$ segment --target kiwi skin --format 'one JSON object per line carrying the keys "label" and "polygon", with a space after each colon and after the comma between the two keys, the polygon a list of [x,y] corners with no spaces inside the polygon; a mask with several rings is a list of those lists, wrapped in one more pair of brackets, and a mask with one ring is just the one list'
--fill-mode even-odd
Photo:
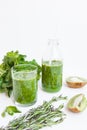
{"label": "kiwi skin", "polygon": [[78,108],[69,108],[69,110],[75,113],[79,113],[80,111],[79,112]]}
{"label": "kiwi skin", "polygon": [[73,82],[69,81],[71,82],[67,81],[66,82],[68,86],[68,87],[73,88],[80,88],[86,85],[87,83],[87,82]]}

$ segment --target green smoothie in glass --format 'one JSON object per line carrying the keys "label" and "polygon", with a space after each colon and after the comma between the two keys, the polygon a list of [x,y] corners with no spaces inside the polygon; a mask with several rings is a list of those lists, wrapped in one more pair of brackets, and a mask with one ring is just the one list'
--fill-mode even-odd
{"label": "green smoothie in glass", "polygon": [[12,68],[12,72],[13,88],[13,95],[15,103],[19,105],[26,106],[31,105],[36,102],[37,94],[37,70],[36,66],[34,66],[27,64],[20,64],[22,65],[17,65]]}

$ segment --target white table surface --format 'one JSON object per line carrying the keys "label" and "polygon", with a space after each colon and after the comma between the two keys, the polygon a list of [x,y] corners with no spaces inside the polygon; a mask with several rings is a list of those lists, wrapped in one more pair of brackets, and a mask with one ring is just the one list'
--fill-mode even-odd
{"label": "white table surface", "polygon": [[[57,38],[61,44],[61,47],[64,61],[63,74],[63,85],[61,91],[57,93],[51,94],[45,92],[41,90],[41,85],[39,82],[38,88],[39,86],[38,93],[38,98],[36,104],[32,106],[32,107],[36,107],[38,105],[42,104],[43,100],[50,100],[51,97],[58,95],[63,94],[63,96],[68,96],[68,100],[74,95],[79,93],[83,93],[87,98],[87,84],[85,87],[78,89],[72,89],[67,87],[64,82],[67,76],[78,75],[76,76],[81,76],[85,78],[87,78],[87,0],[72,0],[74,1],[68,0],[14,0],[0,0],[0,63],[2,62],[3,56],[4,55],[9,51],[14,50],[19,50],[20,53],[25,54],[26,54],[28,59],[32,59],[32,58],[36,59],[41,64],[41,60],[43,53],[42,53],[45,48],[48,41],[48,39]],[[78,114],[68,111],[67,106],[67,100],[65,103],[64,111],[67,115],[67,118],[60,124],[50,127],[43,128],[43,130],[87,130],[87,109],[83,112]],[[4,93],[0,94],[0,127],[5,125],[16,116],[19,116],[19,114],[15,114],[14,116],[10,116],[8,115],[4,118],[1,117],[1,114],[5,107],[9,105],[14,105],[14,104],[11,99],[7,97]],[[31,107],[27,107],[27,108],[18,107],[22,112],[22,114],[29,110]]]}

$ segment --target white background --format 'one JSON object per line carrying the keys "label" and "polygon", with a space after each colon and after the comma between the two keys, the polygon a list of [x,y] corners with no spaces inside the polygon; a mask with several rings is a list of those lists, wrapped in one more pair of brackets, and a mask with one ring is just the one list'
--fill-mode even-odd
{"label": "white background", "polygon": [[[39,62],[37,63],[41,63],[41,62],[42,55],[49,38],[50,39],[54,38],[59,39],[59,40],[61,47],[62,52],[64,61],[63,77],[64,81],[67,76],[75,75],[80,76],[87,78],[87,24],[87,1],[85,0],[0,0],[0,62],[6,53],[7,52],[13,50],[19,50],[20,53],[26,54],[28,59],[36,58],[35,59]],[[67,113],[67,117],[65,121],[61,124],[54,126],[51,128],[44,128],[43,130],[49,129],[48,130],[54,129],[54,130],[58,129],[59,130],[72,129],[87,130],[87,115],[87,110],[79,114],[74,114],[68,111],[65,103],[65,112]],[[66,86],[63,84],[62,90],[58,93],[54,94],[48,94],[42,91],[41,89],[41,85],[39,85],[40,87],[38,94],[38,99],[36,104],[40,104],[44,100],[48,100],[55,95],[58,95],[62,93],[68,96],[69,98],[78,93],[84,93],[87,97],[87,85],[83,88],[75,90],[74,89],[70,89]],[[0,94],[0,114],[7,105],[14,105],[12,101],[3,94]],[[13,118],[8,116],[4,119],[0,117],[0,126],[7,124],[7,122]],[[25,112],[30,108],[19,108]]]}

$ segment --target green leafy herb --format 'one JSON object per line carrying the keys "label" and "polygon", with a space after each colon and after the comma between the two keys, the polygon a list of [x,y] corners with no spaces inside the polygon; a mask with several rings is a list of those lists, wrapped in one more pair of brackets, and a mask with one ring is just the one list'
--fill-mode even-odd
{"label": "green leafy herb", "polygon": [[26,56],[26,55],[19,54],[19,52],[17,51],[13,52],[15,51],[11,51],[7,53],[6,54],[4,57],[2,61],[3,61],[1,65],[0,66],[0,92],[7,92],[10,97],[10,95],[13,88],[12,85],[11,69],[11,67],[13,67],[14,65],[21,64],[31,64],[37,66],[37,73],[38,73],[37,77],[38,81],[40,78],[41,66],[37,63],[35,59],[34,59],[31,61],[29,61],[25,60]]}
{"label": "green leafy herb", "polygon": [[54,102],[56,102],[60,100],[66,100],[67,97],[64,97],[60,95],[61,96],[55,97],[53,97],[50,101],[46,102],[48,101],[44,101],[42,105],[41,105],[36,108],[34,108],[29,111],[23,115],[18,118],[15,119],[10,122],[9,123],[5,128],[1,128],[1,130],[38,130],[44,127],[49,126],[50,126],[61,123],[65,118],[66,116],[63,112],[62,110],[64,106],[63,104],[59,105],[57,108],[53,108],[55,107],[51,104]]}
{"label": "green leafy herb", "polygon": [[5,117],[7,112],[9,115],[13,115],[15,113],[21,113],[21,111],[20,111],[14,106],[7,106],[5,110],[3,111],[1,115],[3,116],[1,117]]}

